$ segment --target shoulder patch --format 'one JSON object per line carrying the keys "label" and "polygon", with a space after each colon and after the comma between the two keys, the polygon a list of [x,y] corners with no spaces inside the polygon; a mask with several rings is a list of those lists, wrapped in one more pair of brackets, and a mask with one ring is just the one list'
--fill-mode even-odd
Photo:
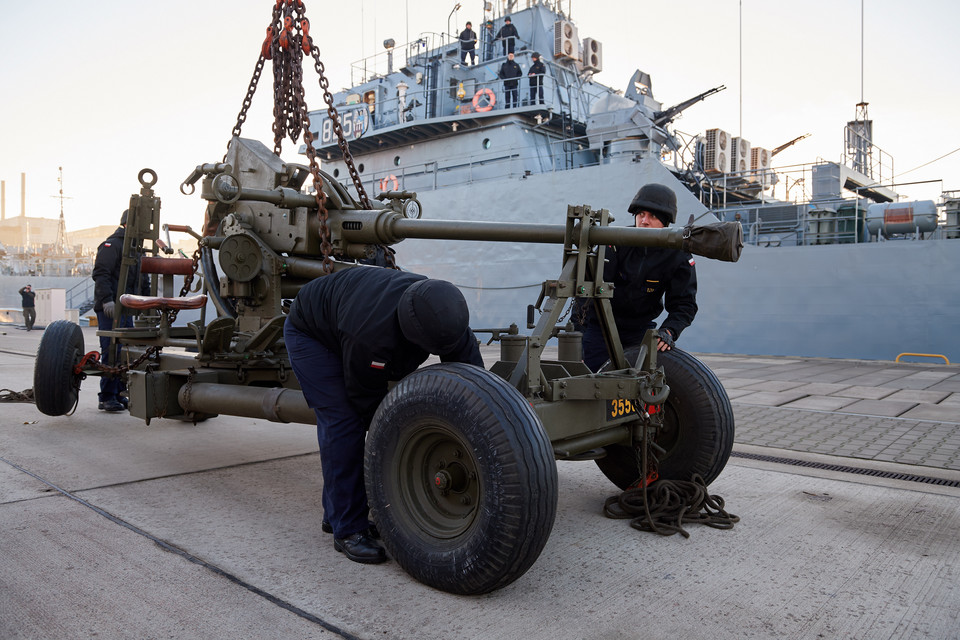
{"label": "shoulder patch", "polygon": [[695,260],[692,258],[690,258],[689,261],[688,261],[691,266],[694,266],[695,264]]}
{"label": "shoulder patch", "polygon": [[384,369],[386,364],[385,362],[375,361],[371,361],[370,366],[371,368],[380,370]]}
{"label": "shoulder patch", "polygon": [[110,242],[105,242],[104,241],[103,246],[108,247],[112,246]]}

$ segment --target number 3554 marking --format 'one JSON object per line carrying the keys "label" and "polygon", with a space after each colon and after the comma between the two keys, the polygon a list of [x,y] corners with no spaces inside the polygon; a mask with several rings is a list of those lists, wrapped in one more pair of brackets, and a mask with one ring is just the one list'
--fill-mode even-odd
{"label": "number 3554 marking", "polygon": [[627,399],[616,399],[614,400],[610,400],[609,404],[608,419],[617,419],[637,412],[637,406],[631,401]]}

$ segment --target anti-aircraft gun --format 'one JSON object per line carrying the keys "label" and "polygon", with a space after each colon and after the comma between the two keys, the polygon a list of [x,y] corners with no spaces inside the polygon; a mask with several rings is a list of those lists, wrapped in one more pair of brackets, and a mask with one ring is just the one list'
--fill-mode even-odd
{"label": "anti-aircraft gun", "polygon": [[[601,278],[606,245],[662,246],[732,261],[739,257],[741,233],[738,223],[681,229],[612,228],[608,211],[570,205],[564,225],[419,220],[419,204],[411,191],[386,192],[367,210],[331,177],[323,175],[329,247],[325,253],[317,196],[303,190],[309,168],[284,162],[258,142],[234,137],[224,162],[200,165],[180,188],[190,192],[198,181],[208,205],[204,235],[177,225],[160,225],[160,201],[152,191],[155,174],[141,171],[141,193],[131,197],[124,249],[124,266],[140,261],[144,272],[153,273],[153,296],[120,295],[117,308],[135,319],[132,327],[101,331],[121,346],[123,365],[108,368],[84,352],[81,328],[67,321],[54,322],[46,331],[38,351],[34,382],[37,407],[46,415],[67,415],[76,405],[82,380],[88,376],[118,375],[128,383],[130,414],[141,419],[176,418],[198,421],[217,415],[247,416],[279,422],[315,423],[290,366],[281,335],[287,303],[305,282],[341,269],[377,267],[357,263],[406,238],[424,238],[562,244],[564,257],[561,275],[544,283],[536,306],[541,314],[529,336],[514,327],[497,330],[502,355],[489,370],[462,364],[438,364],[422,368],[397,383],[381,404],[367,437],[365,471],[371,512],[391,556],[421,582],[454,593],[484,593],[513,582],[534,563],[550,535],[557,504],[557,460],[595,459],[602,472],[621,489],[660,478],[688,479],[698,473],[708,484],[724,469],[734,438],[733,414],[724,389],[705,365],[678,349],[658,354],[655,331],[649,331],[642,345],[623,351],[611,313],[612,286]],[[582,363],[580,334],[559,323],[565,304],[574,297],[594,302],[613,358],[604,372],[594,374]],[[160,257],[162,230],[195,234],[199,247],[192,260]],[[200,318],[178,327],[173,321],[182,309],[200,309]],[[556,360],[544,359],[544,349],[554,337],[558,343]],[[175,297],[173,277],[180,273],[187,282]],[[207,319],[208,300],[217,312]]]}

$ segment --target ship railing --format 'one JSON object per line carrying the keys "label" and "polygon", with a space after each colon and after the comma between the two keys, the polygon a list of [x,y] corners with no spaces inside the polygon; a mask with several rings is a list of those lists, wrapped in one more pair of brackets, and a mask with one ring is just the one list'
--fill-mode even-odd
{"label": "ship railing", "polygon": [[[463,83],[463,97],[458,95],[461,89],[460,85],[434,88],[419,88],[405,92],[404,98],[394,97],[381,99],[368,111],[370,120],[369,130],[378,131],[400,125],[439,118],[507,111],[505,80],[495,79],[486,82],[468,81]],[[563,107],[560,88],[553,77],[542,76],[543,100],[539,100],[539,91],[533,102],[531,98],[530,79],[527,75],[517,79],[517,104],[511,105],[511,109],[539,106],[545,110],[559,112]]]}
{"label": "ship railing", "polygon": [[[559,172],[567,169],[600,165],[605,164],[599,153],[590,151],[586,135],[550,141],[547,145],[539,147],[512,147],[508,149],[498,149],[488,146],[486,138],[477,139],[482,149],[476,150],[472,149],[456,156],[448,156],[443,159],[399,167],[393,170],[378,171],[363,177],[365,187],[377,193],[396,189],[418,191],[431,191],[436,189],[501,179],[505,176],[528,177],[534,174]],[[343,180],[343,185],[349,188],[349,180]]]}
{"label": "ship railing", "polygon": [[[429,62],[450,57],[460,63],[460,43],[457,34],[428,32],[424,32],[413,41],[384,50],[351,63],[351,85],[357,86],[405,67],[426,68]],[[475,53],[479,64],[497,62],[499,58],[506,61],[503,41],[495,41],[481,38]],[[514,38],[515,57],[532,54],[533,49],[532,43],[521,38]]]}

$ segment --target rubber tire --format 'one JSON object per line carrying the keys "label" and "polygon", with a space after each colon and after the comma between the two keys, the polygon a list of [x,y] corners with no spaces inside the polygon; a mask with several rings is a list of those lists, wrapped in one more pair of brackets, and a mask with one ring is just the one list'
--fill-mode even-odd
{"label": "rubber tire", "polygon": [[[454,594],[473,595],[489,592],[509,584],[525,573],[538,558],[549,536],[555,518],[558,496],[558,477],[551,443],[536,413],[521,394],[500,377],[474,365],[445,363],[420,369],[403,379],[384,399],[372,421],[365,449],[365,479],[372,520],[377,526],[388,554],[414,578],[431,587]],[[441,459],[449,471],[459,468],[465,489],[442,495],[435,484]],[[459,500],[468,495],[473,501],[466,507]]]}
{"label": "rubber tire", "polygon": [[[665,378],[671,392],[664,404],[664,427],[655,442],[668,451],[661,457],[658,472],[661,479],[689,481],[694,474],[699,474],[708,485],[718,477],[728,461],[734,441],[735,423],[732,407],[725,389],[712,371],[694,356],[677,348],[658,353],[657,362],[664,368]],[[606,456],[595,461],[603,474],[623,491],[636,482],[641,475],[633,448],[623,445],[606,446]],[[638,350],[627,349],[628,360]]]}
{"label": "rubber tire", "polygon": [[43,413],[50,416],[59,416],[67,414],[76,406],[78,399],[81,377],[72,371],[84,354],[84,341],[82,331],[78,325],[65,320],[58,320],[47,326],[38,348],[34,372],[34,397],[37,408]]}

